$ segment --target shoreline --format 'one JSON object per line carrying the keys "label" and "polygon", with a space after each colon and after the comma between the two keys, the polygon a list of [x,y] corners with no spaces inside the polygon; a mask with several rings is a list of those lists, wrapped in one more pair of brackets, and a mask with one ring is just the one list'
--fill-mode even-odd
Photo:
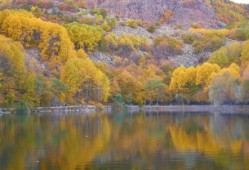
{"label": "shoreline", "polygon": [[[189,112],[196,113],[210,113],[235,114],[248,114],[249,116],[249,105],[223,105],[219,106],[209,105],[165,105],[163,106],[142,106],[140,109],[140,111],[149,112],[165,112],[172,113],[176,112],[181,113]],[[133,109],[132,107],[131,109]]]}
{"label": "shoreline", "polygon": [[[187,112],[200,113],[212,113],[233,114],[248,114],[249,116],[249,105],[223,105],[219,106],[209,105],[155,105],[151,106],[147,105],[143,106],[135,105],[127,105],[126,104],[125,109],[128,113],[143,112],[154,112],[183,113]],[[77,106],[69,106],[47,107],[39,107],[32,109],[31,113],[77,113],[82,112],[87,113],[91,113],[99,111],[103,111],[107,113],[110,113],[114,111],[112,107],[113,106],[107,105],[103,107],[105,108],[99,108],[95,106],[91,105],[79,105]],[[1,108],[0,109],[0,115],[9,114],[11,113],[9,112],[3,112]]]}

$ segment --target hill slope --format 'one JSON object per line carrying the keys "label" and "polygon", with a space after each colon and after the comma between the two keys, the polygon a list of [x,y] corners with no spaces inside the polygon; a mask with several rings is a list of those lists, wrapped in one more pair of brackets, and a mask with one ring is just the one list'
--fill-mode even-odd
{"label": "hill slope", "polygon": [[[150,0],[139,1],[129,0],[121,0],[117,2],[112,0],[93,1],[75,0],[56,1],[46,0],[10,0],[0,4],[0,9],[11,9],[0,11],[0,107],[13,107],[26,104],[32,106],[49,106],[65,104],[96,104],[99,108],[103,107],[100,103],[107,103],[149,104],[184,103],[234,103],[249,104],[249,79],[249,23],[246,19],[247,11],[245,7],[223,0],[158,0],[154,1]],[[218,27],[227,27],[222,29]]]}
{"label": "hill slope", "polygon": [[[88,8],[92,8],[95,7],[109,9],[111,13],[119,16],[129,18],[142,19],[150,22],[154,22],[159,20],[163,22],[164,21],[168,21],[168,23],[183,25],[189,25],[194,22],[203,26],[215,26],[221,21],[229,22],[229,20],[233,20],[235,18],[240,18],[244,12],[244,8],[229,1],[225,0],[188,0],[125,0],[118,0],[120,1],[112,0],[86,0]],[[224,13],[228,18],[224,17]]]}

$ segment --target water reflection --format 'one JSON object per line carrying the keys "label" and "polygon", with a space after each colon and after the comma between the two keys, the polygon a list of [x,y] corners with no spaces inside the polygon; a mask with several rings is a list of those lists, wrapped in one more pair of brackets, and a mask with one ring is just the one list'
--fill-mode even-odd
{"label": "water reflection", "polygon": [[52,114],[40,115],[18,116],[13,115],[1,117],[0,122],[0,169],[7,170],[18,170],[31,169],[50,170],[99,169],[249,169],[249,116],[227,116],[216,114],[167,114],[163,113],[159,114],[140,113],[134,114],[113,114],[109,115],[102,113],[90,114],[92,115],[80,114],[58,115]]}

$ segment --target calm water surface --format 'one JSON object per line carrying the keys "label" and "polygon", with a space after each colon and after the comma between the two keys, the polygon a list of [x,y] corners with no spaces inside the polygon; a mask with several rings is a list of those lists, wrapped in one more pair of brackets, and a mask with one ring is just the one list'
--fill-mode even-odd
{"label": "calm water surface", "polygon": [[91,170],[98,169],[120,169],[127,170],[131,169],[168,170],[195,169],[199,170],[212,169],[249,170],[249,116],[237,116],[213,114],[183,114],[179,113],[171,114],[166,113],[154,114],[145,113],[129,114],[111,114],[98,113],[90,115],[82,114],[52,114],[21,116],[9,115],[0,117],[0,170],[74,170],[87,169]]}

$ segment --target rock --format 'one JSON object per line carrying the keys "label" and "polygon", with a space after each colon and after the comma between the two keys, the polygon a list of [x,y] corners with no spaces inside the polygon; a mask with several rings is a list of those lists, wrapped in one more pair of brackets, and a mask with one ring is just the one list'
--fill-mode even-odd
{"label": "rock", "polygon": [[176,38],[181,39],[181,35],[186,33],[188,32],[187,30],[179,29],[178,29],[173,26],[168,25],[164,24],[166,25],[163,25],[155,31],[154,35],[156,36],[160,35],[164,35],[171,36]]}
{"label": "rock", "polygon": [[109,9],[110,12],[121,17],[138,19],[142,19],[146,21],[153,22],[157,21],[167,12],[171,12],[174,14],[170,21],[171,23],[189,26],[193,23],[195,23],[207,26],[211,25],[216,21],[216,17],[214,8],[205,0],[194,0],[196,1],[188,0],[117,0],[86,0],[88,7],[96,7]]}
{"label": "rock", "polygon": [[187,44],[185,44],[185,46],[183,50],[183,54],[180,55],[170,56],[169,59],[171,61],[176,65],[174,66],[183,66],[188,67],[195,66],[201,63],[204,63],[210,57],[210,53],[205,52],[197,54],[194,54],[194,50],[192,46]]}
{"label": "rock", "polygon": [[43,74],[49,76],[51,76],[51,73],[50,73],[48,68],[46,64],[41,61],[40,52],[41,51],[37,48],[32,48],[28,49],[25,49],[25,55],[26,53],[25,60],[25,64],[29,71],[30,71],[37,74]]}
{"label": "rock", "polygon": [[142,36],[147,38],[150,39],[152,35],[145,29],[141,27],[138,27],[135,29],[125,26],[121,26],[119,25],[111,32],[118,36],[122,35],[123,34],[131,34],[139,36]]}
{"label": "rock", "polygon": [[111,60],[115,57],[110,54],[105,53],[103,52],[97,51],[91,54],[89,54],[89,58],[96,63],[102,62],[107,64],[110,65],[114,65],[114,62]]}
{"label": "rock", "polygon": [[218,25],[218,27],[223,28],[224,28],[228,25],[227,24],[223,22],[219,22]]}

